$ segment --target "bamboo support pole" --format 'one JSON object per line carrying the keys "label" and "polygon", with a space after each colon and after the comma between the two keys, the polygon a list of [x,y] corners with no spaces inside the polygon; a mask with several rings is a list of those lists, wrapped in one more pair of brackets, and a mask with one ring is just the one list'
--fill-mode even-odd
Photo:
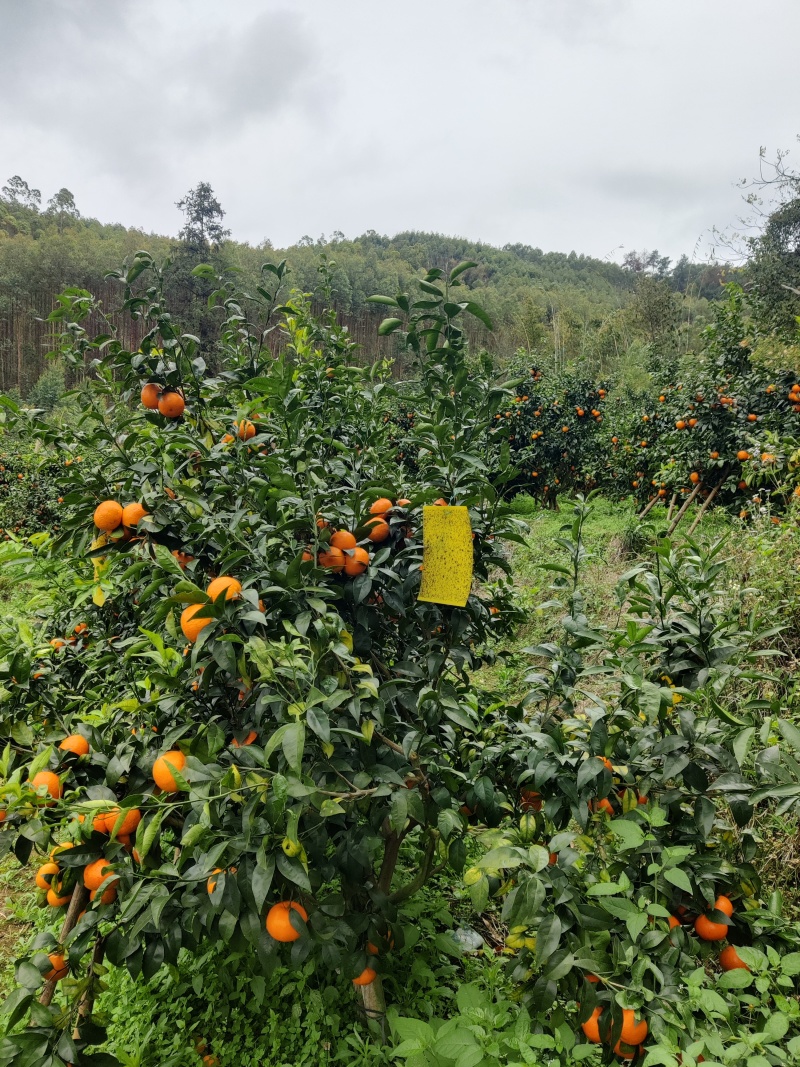
{"label": "bamboo support pole", "polygon": [[675,518],[672,522],[667,531],[667,536],[669,536],[674,532],[688,509],[694,501],[702,488],[702,483],[698,482],[691,493],[678,512]]}

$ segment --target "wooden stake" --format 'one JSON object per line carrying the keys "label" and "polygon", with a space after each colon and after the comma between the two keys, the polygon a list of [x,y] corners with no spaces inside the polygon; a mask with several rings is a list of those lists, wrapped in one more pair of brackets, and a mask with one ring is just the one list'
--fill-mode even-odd
{"label": "wooden stake", "polygon": [[670,501],[667,516],[667,522],[669,522],[672,518],[674,507],[676,503],[678,494],[675,491]]}
{"label": "wooden stake", "polygon": [[638,516],[639,521],[644,518],[660,499],[657,493],[648,503],[642,511]]}
{"label": "wooden stake", "polygon": [[690,537],[700,522],[705,512],[715,498],[725,479],[723,479],[711,491],[701,507],[694,521],[688,531],[686,535]]}
{"label": "wooden stake", "polygon": [[678,512],[675,518],[672,522],[667,531],[667,536],[671,535],[677,527],[684,515],[699,493],[702,487],[702,483],[698,482],[691,493]]}

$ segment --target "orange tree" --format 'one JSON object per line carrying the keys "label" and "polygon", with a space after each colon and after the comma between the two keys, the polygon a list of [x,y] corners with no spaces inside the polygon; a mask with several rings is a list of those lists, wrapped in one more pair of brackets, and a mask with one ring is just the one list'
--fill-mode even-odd
{"label": "orange tree", "polygon": [[792,494],[775,472],[786,467],[788,458],[781,439],[798,435],[800,408],[800,385],[791,371],[779,373],[753,363],[752,354],[758,342],[758,325],[746,317],[743,291],[733,283],[728,287],[728,299],[715,308],[715,322],[706,330],[706,345],[694,369],[677,381],[656,385],[650,403],[640,405],[633,418],[612,426],[607,477],[603,486],[634,495],[641,504],[655,496],[684,499],[693,491],[701,500],[712,495],[715,501],[747,516],[760,503],[758,486],[770,491],[771,502],[780,511]]}
{"label": "orange tree", "polygon": [[547,507],[556,507],[559,494],[593,488],[603,467],[600,443],[607,389],[577,375],[566,373],[549,376],[534,366],[517,384],[517,392],[506,409],[495,413],[496,434],[506,434],[517,471],[515,486],[522,487]]}
{"label": "orange tree", "polygon": [[[385,321],[383,332],[400,331],[417,360],[413,389],[415,476],[412,481],[385,446],[391,391],[387,364],[357,366],[352,341],[330,311],[316,318],[302,293],[280,304],[286,265],[265,264],[257,292],[243,293],[224,275],[209,298],[220,320],[219,343],[212,353],[182,331],[164,302],[164,273],[147,253],[139,253],[119,275],[125,310],[142,326],[140,349],[128,352],[117,340],[112,322],[96,337],[81,325],[98,306],[85,290],[66,291],[52,317],[64,328],[63,357],[91,369],[91,387],[75,429],[35,422],[33,430],[65,456],[100,455],[102,463],[63,466],[64,530],[20,552],[32,573],[53,576],[52,610],[33,627],[3,629],[0,812],[2,849],[40,866],[35,878],[54,920],[16,967],[18,986],[4,1006],[11,1026],[0,1048],[0,1062],[14,1066],[112,1065],[114,1057],[92,1051],[105,1034],[92,1006],[107,963],[146,977],[204,941],[254,952],[265,969],[314,959],[322,972],[362,986],[368,1009],[382,1012],[381,980],[405,934],[397,908],[435,872],[465,865],[466,792],[477,795],[484,819],[497,822],[500,802],[490,770],[468,759],[469,741],[484,729],[481,702],[466,673],[490,654],[489,640],[514,622],[502,541],[519,535],[487,474],[486,433],[496,411],[507,407],[509,390],[493,381],[488,363],[468,373],[459,316],[484,313],[457,295],[465,267],[426,275],[420,297],[385,298],[402,317]],[[421,506],[441,499],[470,508],[476,573],[482,590],[459,609],[416,601],[422,559]],[[281,332],[280,355],[266,347],[273,330]]]}
{"label": "orange tree", "polygon": [[513,798],[517,822],[483,834],[488,853],[464,875],[475,905],[481,911],[492,892],[502,898],[514,978],[526,984],[525,1001],[536,1013],[550,1012],[545,1031],[559,1034],[570,1063],[593,1055],[592,1046],[603,1045],[608,1063],[619,1057],[647,1063],[741,1062],[742,1049],[792,1039],[769,1064],[800,1047],[797,1013],[790,1001],[800,963],[798,928],[781,917],[779,902],[762,892],[757,867],[759,836],[751,827],[754,781],[746,769],[748,753],[764,723],[761,715],[778,710],[759,698],[758,683],[766,677],[758,661],[773,654],[765,646],[775,631],[754,619],[743,629],[736,609],[719,594],[723,542],[706,551],[659,542],[653,567],[641,563],[620,580],[621,623],[607,631],[587,620],[579,581],[586,555],[581,538],[588,507],[580,501],[563,540],[568,559],[548,565],[556,576],[554,589],[566,608],[563,640],[529,649],[538,664],[530,676],[526,719],[512,713],[481,753],[486,764],[497,768],[507,796]]}

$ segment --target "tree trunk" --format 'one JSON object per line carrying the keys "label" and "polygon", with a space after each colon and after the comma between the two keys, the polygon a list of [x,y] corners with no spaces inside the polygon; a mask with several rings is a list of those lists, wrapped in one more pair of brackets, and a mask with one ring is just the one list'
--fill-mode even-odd
{"label": "tree trunk", "polygon": [[[75,886],[61,931],[59,939],[62,944],[77,923],[79,914],[83,911],[89,898],[89,891],[82,884]],[[39,1002],[47,1007],[51,1003],[57,983],[53,980],[45,983]]]}

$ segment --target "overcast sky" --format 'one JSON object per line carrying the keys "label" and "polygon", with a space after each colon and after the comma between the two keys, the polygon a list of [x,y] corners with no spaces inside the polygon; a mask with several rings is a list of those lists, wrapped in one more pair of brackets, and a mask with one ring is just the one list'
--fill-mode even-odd
{"label": "overcast sky", "polygon": [[512,242],[621,259],[623,249],[655,247],[676,257],[742,213],[736,180],[757,173],[759,146],[794,148],[790,158],[800,168],[799,0],[404,0],[0,0],[0,182],[17,173],[49,198],[62,185],[72,190],[82,214],[173,234],[182,222],[174,202],[200,180],[210,181],[227,212],[226,221],[236,239],[285,245],[305,235],[429,230],[502,244]]}

